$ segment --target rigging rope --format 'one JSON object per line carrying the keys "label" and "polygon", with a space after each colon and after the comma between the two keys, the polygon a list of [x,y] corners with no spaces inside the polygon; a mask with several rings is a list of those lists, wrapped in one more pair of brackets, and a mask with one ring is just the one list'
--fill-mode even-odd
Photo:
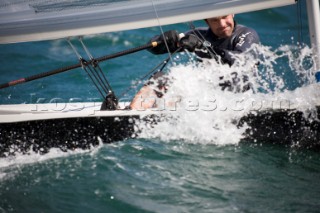
{"label": "rigging rope", "polygon": [[[92,76],[93,75],[89,75],[91,74],[89,73],[93,71],[91,69],[89,65],[88,67],[88,62],[83,59],[82,60],[81,62],[83,70],[85,71],[95,86],[100,94],[105,101],[105,94],[103,94],[103,93]],[[106,93],[106,90],[103,91]],[[90,72],[88,71],[89,68]]]}
{"label": "rigging rope", "polygon": [[[152,4],[156,17],[156,19],[157,19],[160,30],[163,37],[164,38],[164,32],[160,22],[158,14],[153,0],[151,0]],[[171,54],[166,40],[167,39],[163,39],[169,55],[171,63],[172,62],[173,62]]]}
{"label": "rigging rope", "polygon": [[298,34],[298,40],[301,46],[303,40],[302,33],[302,19],[301,15],[302,17],[301,6],[302,8],[301,4],[301,0],[297,0],[297,5],[296,3],[297,7],[296,6],[297,10],[297,20],[298,24],[297,22]]}
{"label": "rigging rope", "polygon": [[84,49],[90,60],[89,62],[84,59],[79,53],[75,47],[70,40],[71,39],[67,39],[68,42],[77,56],[80,62],[82,68],[87,74],[102,97],[106,102],[107,98],[110,94],[114,94],[112,89],[98,62],[92,55],[84,43],[81,37],[79,37],[79,41],[81,44],[83,49]]}
{"label": "rigging rope", "polygon": [[211,58],[216,60],[217,62],[219,59],[219,55],[213,48],[213,47],[210,42],[205,39],[204,37],[194,25],[192,21],[190,21],[189,23],[188,21],[189,27],[197,38],[203,43],[203,47],[207,50],[210,55]]}
{"label": "rigging rope", "polygon": [[[129,93],[129,91],[135,88],[150,75],[159,67],[163,64],[167,63],[170,59],[170,57],[168,57],[168,58],[164,60],[164,61],[159,64],[154,68],[146,74],[138,79],[136,82],[136,83],[133,84],[125,90],[123,91],[119,97],[120,98],[122,98]],[[163,67],[164,69],[164,66]]]}
{"label": "rigging rope", "polygon": [[77,56],[77,57],[81,62],[82,57],[81,56],[78,52],[77,50],[71,42],[70,38],[67,38],[67,41]]}
{"label": "rigging rope", "polygon": [[79,37],[79,40],[82,45],[83,48],[90,59],[91,63],[91,66],[94,70],[95,71],[98,78],[101,83],[102,86],[107,90],[107,94],[111,92],[113,92],[112,88],[107,79],[106,76],[99,65],[99,62],[95,59],[94,58],[82,40],[82,37]]}
{"label": "rigging rope", "polygon": [[[119,97],[120,98],[124,97],[129,91],[137,87],[137,85],[141,83],[143,81],[149,76],[150,76],[149,79],[157,73],[159,72],[163,72],[164,69],[170,60],[172,58],[169,56],[161,62],[147,73],[143,76],[138,79],[135,84],[132,85],[123,92],[122,93]],[[171,54],[173,55],[181,50],[181,48],[180,48],[173,53]],[[161,67],[159,70],[158,68],[161,66]]]}
{"label": "rigging rope", "polygon": [[83,36],[79,36],[79,40],[83,48],[90,59],[91,60],[93,60],[93,57],[83,42],[82,37]]}
{"label": "rigging rope", "polygon": [[[82,63],[81,62],[76,64],[56,69],[49,71],[26,77],[11,81],[6,83],[0,84],[0,89],[2,89],[20,84],[28,82],[42,78],[57,74],[68,71],[73,70],[77,68],[81,68],[82,67]],[[160,42],[152,42],[144,45],[133,48],[115,53],[98,58],[94,60],[98,63],[104,61],[122,56],[134,53],[143,50],[154,47],[160,44]],[[92,63],[93,61],[92,60],[87,63]]]}

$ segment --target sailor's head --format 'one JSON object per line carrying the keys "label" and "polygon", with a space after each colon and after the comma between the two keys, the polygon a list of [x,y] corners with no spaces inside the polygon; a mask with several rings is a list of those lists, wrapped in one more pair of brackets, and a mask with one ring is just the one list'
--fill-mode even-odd
{"label": "sailor's head", "polygon": [[230,37],[234,29],[235,22],[234,21],[234,14],[228,14],[230,15],[221,16],[205,19],[206,22],[209,26],[211,30],[214,34],[220,38],[225,38]]}

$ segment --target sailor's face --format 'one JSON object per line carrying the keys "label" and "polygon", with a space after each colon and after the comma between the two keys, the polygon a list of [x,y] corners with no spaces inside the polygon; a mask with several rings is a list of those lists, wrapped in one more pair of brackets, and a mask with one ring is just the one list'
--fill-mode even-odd
{"label": "sailor's face", "polygon": [[210,28],[214,34],[220,38],[225,38],[230,37],[233,31],[234,27],[234,18],[233,20],[234,15],[229,15],[223,16],[207,19],[207,22]]}

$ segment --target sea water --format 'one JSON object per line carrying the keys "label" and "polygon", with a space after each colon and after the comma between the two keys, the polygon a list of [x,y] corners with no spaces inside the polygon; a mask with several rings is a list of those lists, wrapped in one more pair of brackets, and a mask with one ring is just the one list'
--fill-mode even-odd
{"label": "sea water", "polygon": [[[312,51],[308,45],[307,17],[303,9],[301,15],[302,21],[300,26],[296,5],[236,15],[236,20],[240,23],[254,28],[260,36],[262,46],[253,51],[258,51],[260,64],[258,68],[254,68],[255,61],[250,59],[242,60],[232,68],[212,61],[200,65],[189,59],[189,53],[176,54],[166,68],[170,82],[170,89],[165,95],[165,100],[180,100],[176,105],[165,106],[167,110],[175,110],[175,117],[159,122],[155,128],[151,128],[143,122],[136,127],[142,130],[138,138],[126,140],[111,144],[104,144],[100,139],[100,145],[89,150],[76,150],[65,152],[54,148],[44,155],[30,152],[26,155],[18,155],[0,159],[0,212],[319,212],[320,187],[318,183],[320,176],[320,156],[318,151],[279,144],[270,144],[259,141],[252,143],[241,143],[243,133],[248,127],[237,128],[234,124],[240,117],[258,107],[251,103],[261,103],[267,108],[281,101],[292,101],[295,107],[309,115],[319,99],[319,87],[312,72]],[[2,83],[76,63],[77,57],[65,40],[57,40],[5,45],[0,45],[1,63],[0,79]],[[86,101],[100,99],[99,94],[83,70],[79,69],[1,90],[0,95],[0,104],[13,104],[57,101],[66,102],[75,100]],[[154,56],[145,50],[137,53],[100,63],[117,95],[123,100],[130,100],[141,85],[136,85],[140,78],[168,56]],[[111,33],[85,37],[84,42],[93,55],[97,57],[144,44],[153,36],[160,33],[159,27]],[[225,79],[232,77],[231,73],[236,70],[240,75],[249,75],[255,90],[242,93],[222,92],[218,85],[221,74]],[[163,26],[164,30],[175,29],[181,32],[188,31],[188,23],[168,26]],[[134,89],[123,94],[132,84]],[[201,21],[194,24],[200,26],[205,24]],[[80,46],[74,38],[75,44],[80,50]]]}

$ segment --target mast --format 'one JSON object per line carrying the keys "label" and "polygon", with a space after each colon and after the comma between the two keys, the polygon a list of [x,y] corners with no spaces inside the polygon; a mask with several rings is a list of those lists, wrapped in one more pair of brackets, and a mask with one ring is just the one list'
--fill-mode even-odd
{"label": "mast", "polygon": [[320,71],[320,19],[319,4],[319,0],[308,0],[306,1],[307,5],[308,21],[310,38],[311,42],[311,47],[313,48],[313,52],[315,56],[315,71]]}

